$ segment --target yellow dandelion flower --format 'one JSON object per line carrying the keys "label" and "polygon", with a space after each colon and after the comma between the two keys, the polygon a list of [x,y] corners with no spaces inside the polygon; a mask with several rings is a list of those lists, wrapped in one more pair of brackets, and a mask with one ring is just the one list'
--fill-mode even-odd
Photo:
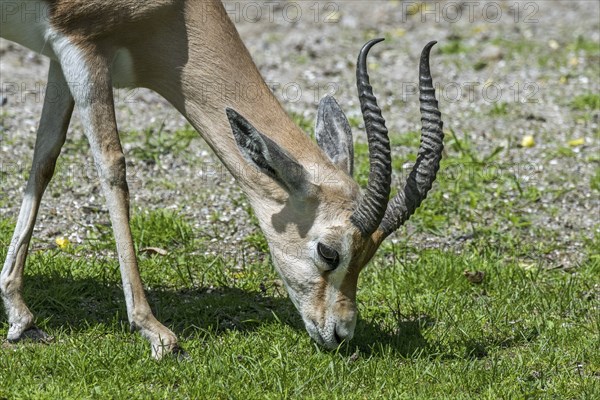
{"label": "yellow dandelion flower", "polygon": [[57,238],[56,238],[55,242],[56,244],[59,248],[64,250],[70,246],[70,242],[67,238],[61,237]]}

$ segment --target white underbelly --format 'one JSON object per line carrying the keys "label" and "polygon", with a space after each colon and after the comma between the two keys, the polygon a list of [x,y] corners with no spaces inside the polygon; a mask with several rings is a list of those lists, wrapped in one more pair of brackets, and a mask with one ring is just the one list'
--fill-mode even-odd
{"label": "white underbelly", "polygon": [[56,59],[52,47],[48,42],[51,29],[49,18],[49,6],[46,2],[35,0],[18,2],[7,0],[0,0],[1,19],[0,30],[0,36],[8,40],[13,41],[26,47],[37,53]]}

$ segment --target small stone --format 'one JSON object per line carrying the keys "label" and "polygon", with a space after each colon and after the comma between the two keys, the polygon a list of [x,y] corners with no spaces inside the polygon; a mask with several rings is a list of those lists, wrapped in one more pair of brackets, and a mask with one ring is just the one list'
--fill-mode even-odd
{"label": "small stone", "polygon": [[493,45],[489,45],[491,46],[487,46],[482,52],[481,55],[481,59],[485,61],[496,61],[501,59],[504,57],[504,53],[500,47]]}
{"label": "small stone", "polygon": [[349,357],[348,362],[352,363],[357,361],[360,357],[360,352],[358,349]]}

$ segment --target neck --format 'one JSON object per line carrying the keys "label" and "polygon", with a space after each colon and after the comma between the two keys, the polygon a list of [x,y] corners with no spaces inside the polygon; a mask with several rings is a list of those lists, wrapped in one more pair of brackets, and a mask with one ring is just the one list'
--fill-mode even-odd
{"label": "neck", "polygon": [[[325,165],[327,161],[313,141],[293,123],[265,83],[246,48],[220,2],[216,2],[209,7],[203,2],[189,2],[184,7],[184,22],[164,19],[161,25],[165,31],[156,33],[162,39],[161,58],[151,60],[153,65],[160,63],[156,76],[151,70],[145,79],[147,86],[161,94],[175,106],[199,132],[250,197],[262,198],[276,196],[274,200],[281,201],[281,192],[275,184],[248,164],[241,155],[234,140],[225,110],[228,106],[245,117],[258,129],[288,151],[303,165],[308,169],[313,165]],[[172,32],[178,22],[185,32]],[[177,19],[181,14],[174,13],[172,18]]]}

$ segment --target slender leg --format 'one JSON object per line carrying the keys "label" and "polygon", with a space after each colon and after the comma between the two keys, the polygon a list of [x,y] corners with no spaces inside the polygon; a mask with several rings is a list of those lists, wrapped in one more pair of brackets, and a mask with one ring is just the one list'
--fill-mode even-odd
{"label": "slender leg", "polygon": [[73,45],[65,42],[57,43],[55,51],[58,55],[66,78],[70,85],[94,159],[109,212],[115,237],[129,321],[133,330],[137,330],[151,342],[152,354],[157,359],[170,352],[180,354],[176,336],[155,318],[146,299],[138,268],[129,222],[129,193],[126,177],[126,164],[118,134],[114,111],[114,105],[109,63],[108,58],[91,49],[84,53]]}
{"label": "slender leg", "polygon": [[33,315],[26,305],[22,296],[23,280],[23,273],[29,245],[41,200],[44,192],[53,175],[57,158],[65,141],[67,130],[74,106],[74,101],[64,78],[59,64],[52,61],[49,68],[48,87],[38,130],[31,171],[26,188],[17,223],[5,262],[0,277],[0,287],[5,309],[8,315],[9,329],[7,337],[9,341],[17,341],[24,338],[29,338],[45,341],[52,339],[34,325]]}

